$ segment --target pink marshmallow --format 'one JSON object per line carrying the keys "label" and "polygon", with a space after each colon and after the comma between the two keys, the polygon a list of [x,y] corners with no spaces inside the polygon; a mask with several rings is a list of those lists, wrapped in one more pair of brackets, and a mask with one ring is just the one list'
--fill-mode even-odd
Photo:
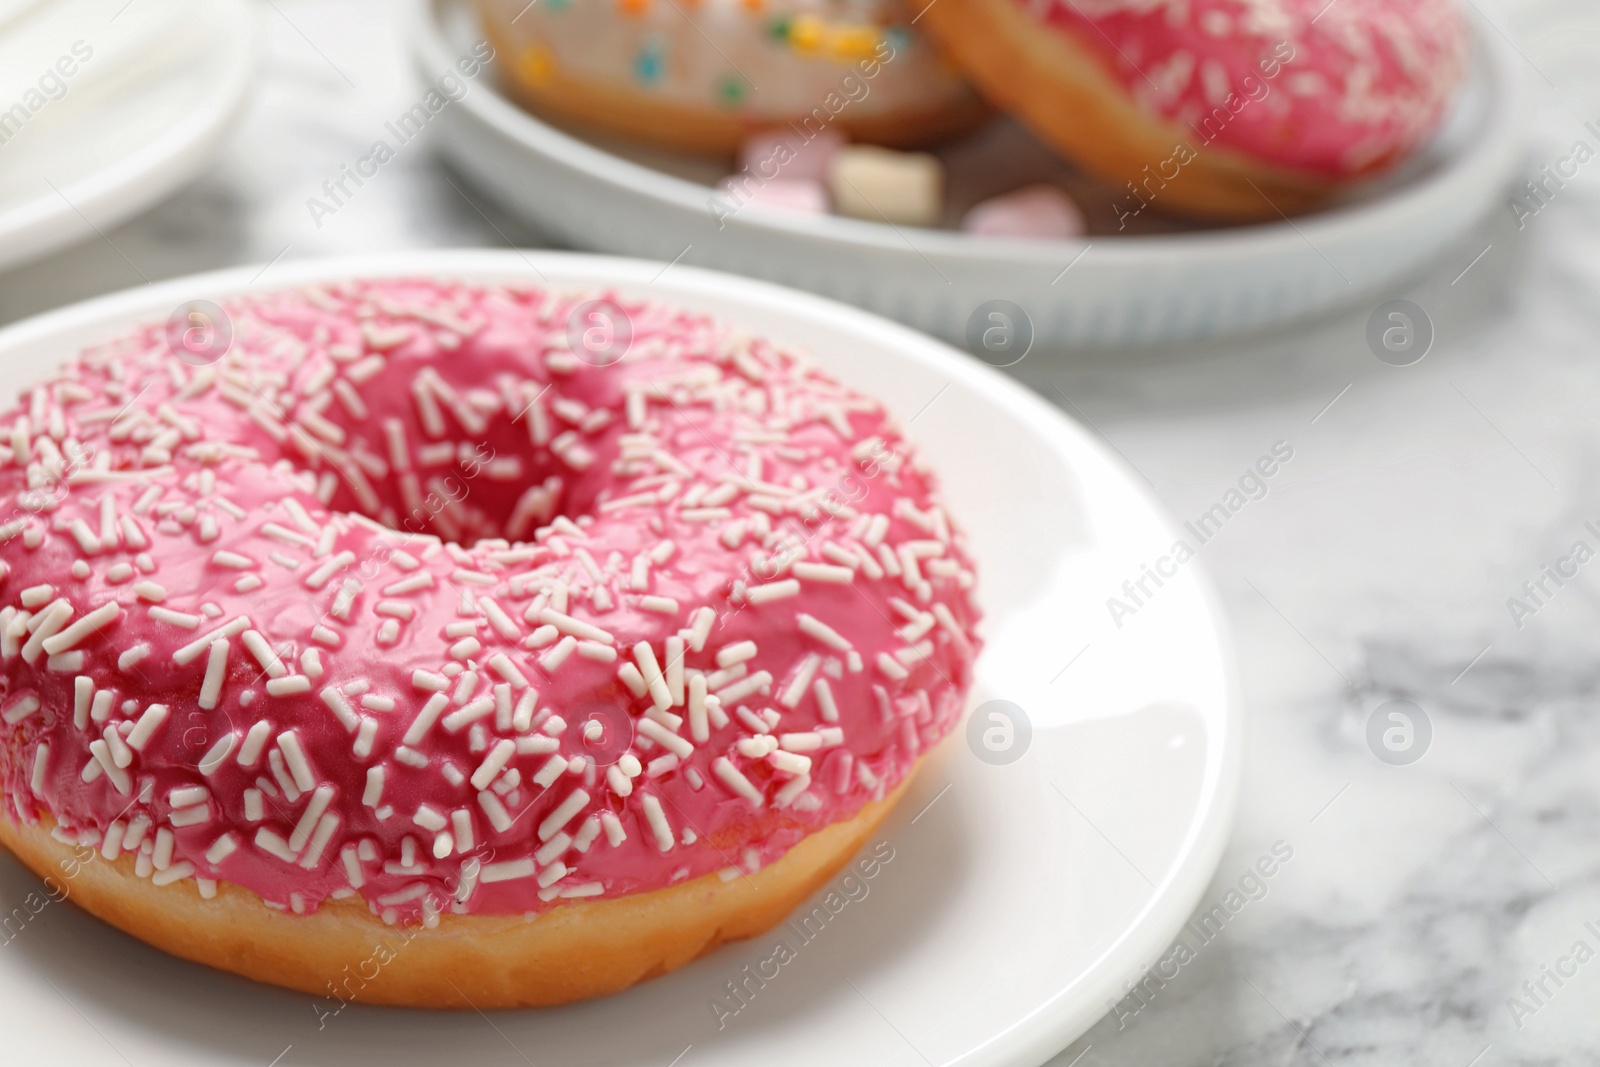
{"label": "pink marshmallow", "polygon": [[834,155],[847,144],[846,137],[836,131],[824,130],[812,134],[809,140],[802,134],[792,129],[775,129],[752,135],[742,143],[739,156],[739,168],[758,178],[771,179],[824,181]]}
{"label": "pink marshmallow", "polygon": [[1067,239],[1082,236],[1085,230],[1083,215],[1077,205],[1062,191],[1052,185],[1040,184],[1031,186],[981,202],[968,211],[963,219],[962,228],[965,232],[986,237],[1048,239]]}
{"label": "pink marshmallow", "polygon": [[756,179],[747,179],[741,174],[723,180],[719,188],[738,206],[753,203],[769,207],[811,214],[825,214],[829,212],[828,196],[820,182],[809,180],[777,179],[762,182]]}

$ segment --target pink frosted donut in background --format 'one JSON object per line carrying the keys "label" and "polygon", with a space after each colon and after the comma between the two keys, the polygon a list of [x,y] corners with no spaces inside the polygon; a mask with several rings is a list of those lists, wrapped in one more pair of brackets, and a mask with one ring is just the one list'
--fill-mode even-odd
{"label": "pink frosted donut in background", "polygon": [[1115,185],[1120,210],[1166,209],[1222,217],[1265,217],[1314,205],[1343,184],[1383,169],[1415,149],[1435,129],[1463,76],[1469,41],[1456,0],[1012,0],[939,0],[924,21],[984,92],[1056,146]]}

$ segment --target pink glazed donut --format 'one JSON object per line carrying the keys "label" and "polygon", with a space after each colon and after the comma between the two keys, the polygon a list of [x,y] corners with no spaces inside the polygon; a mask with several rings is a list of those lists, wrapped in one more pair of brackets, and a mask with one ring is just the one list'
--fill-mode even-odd
{"label": "pink glazed donut", "polygon": [[551,1004],[613,992],[770,926],[850,859],[905,788],[920,758],[959,721],[978,646],[972,563],[925,467],[886,411],[789,352],[682,310],[610,299],[593,303],[530,289],[391,279],[240,298],[223,311],[232,344],[213,363],[157,324],[89,349],[0,420],[0,775],[7,800],[0,841],[93,913],[166,951],[265,981],[348,1000],[427,1006]]}
{"label": "pink glazed donut", "polygon": [[1463,75],[1469,40],[1456,0],[1010,0],[941,0],[927,9],[925,23],[990,100],[1018,115],[1038,135],[1114,186],[1118,216],[1124,220],[1148,208],[1225,219],[1269,218],[1315,206],[1348,183],[1380,171],[1411,152],[1434,130]]}

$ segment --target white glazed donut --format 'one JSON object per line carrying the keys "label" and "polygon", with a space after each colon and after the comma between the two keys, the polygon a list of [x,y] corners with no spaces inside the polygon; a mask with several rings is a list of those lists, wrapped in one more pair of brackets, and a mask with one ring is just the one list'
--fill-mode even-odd
{"label": "white glazed donut", "polygon": [[535,110],[591,128],[683,150],[730,153],[750,134],[775,126],[817,133],[826,127],[864,141],[897,146],[921,144],[970,126],[985,113],[977,98],[926,39],[915,30],[901,0],[703,0],[676,4],[667,0],[546,0],[531,6],[520,0],[479,0],[484,23],[507,88]]}

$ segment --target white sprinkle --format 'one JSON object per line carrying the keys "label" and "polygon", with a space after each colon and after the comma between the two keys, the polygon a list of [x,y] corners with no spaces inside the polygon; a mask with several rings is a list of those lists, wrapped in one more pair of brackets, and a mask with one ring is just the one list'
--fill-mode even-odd
{"label": "white sprinkle", "polygon": [[20,651],[26,663],[35,663],[42,649],[43,642],[62,628],[74,612],[70,603],[63,599],[57,599],[27,622],[27,626],[33,628],[33,632]]}
{"label": "white sprinkle", "polygon": [[280,678],[288,673],[280,658],[260,632],[253,629],[248,629],[243,632],[242,640],[247,649],[271,678]]}
{"label": "white sprinkle", "polygon": [[473,788],[480,790],[486,789],[506,766],[516,751],[516,743],[509,739],[502,739],[497,742],[471,777],[470,782]]}
{"label": "white sprinkle", "polygon": [[190,630],[196,629],[203,620],[202,616],[194,614],[180,612],[157,605],[152,605],[148,610],[150,617],[159,621]]}
{"label": "white sprinkle", "polygon": [[605,663],[615,662],[618,658],[618,651],[613,647],[590,641],[578,641],[576,648],[577,654],[582,657],[593,661]]}
{"label": "white sprinkle", "polygon": [[356,561],[355,554],[348,550],[344,550],[326,560],[305,577],[304,583],[307,588],[315,590],[323,588],[336,572],[349,566]]}
{"label": "white sprinkle", "polygon": [[797,613],[797,627],[804,633],[839,651],[850,651],[854,646],[834,629],[812,616],[804,613]]}
{"label": "white sprinkle", "polygon": [[660,801],[656,796],[646,793],[641,798],[647,821],[655,839],[656,844],[660,852],[669,851],[674,845],[672,830],[663,811]]}
{"label": "white sprinkle", "polygon": [[608,631],[553,609],[545,608],[540,612],[539,619],[543,623],[554,626],[561,632],[579,638],[610,644],[615,644],[615,639]]}
{"label": "white sprinkle", "polygon": [[491,625],[502,637],[509,641],[514,641],[520,639],[522,635],[521,629],[517,624],[492,598],[485,596],[479,598],[479,603]]}
{"label": "white sprinkle", "polygon": [[169,715],[167,706],[162,704],[152,704],[147,707],[125,739],[128,746],[136,751],[141,751]]}
{"label": "white sprinkle", "polygon": [[763,805],[763,795],[727,757],[723,756],[714,761],[712,769],[714,774],[737,795],[743,797],[754,809]]}
{"label": "white sprinkle", "polygon": [[553,838],[535,852],[534,857],[538,863],[549,864],[558,858],[572,846],[573,840],[571,835],[563,832]]}
{"label": "white sprinkle", "polygon": [[281,542],[301,546],[307,548],[315,548],[315,543],[311,538],[273,522],[266,522],[261,528],[260,532],[265,535]]}
{"label": "white sprinkle", "polygon": [[413,815],[412,819],[415,824],[431,832],[437,832],[444,829],[449,825],[443,813],[423,802],[419,805]]}
{"label": "white sprinkle", "polygon": [[489,658],[488,665],[496,671],[507,682],[519,689],[528,687],[530,683],[526,677],[516,665],[503,653],[497,653]]}
{"label": "white sprinkle", "polygon": [[569,635],[561,638],[558,643],[540,658],[540,665],[547,673],[556,671],[566,660],[576,647],[577,641],[573,636]]}
{"label": "white sprinkle", "polygon": [[724,647],[718,651],[716,658],[717,666],[725,669],[734,665],[752,658],[759,652],[755,641],[745,640]]}
{"label": "white sprinkle", "polygon": [[794,778],[780,789],[774,797],[774,805],[779,808],[786,808],[809,787],[811,780],[808,774],[802,774]]}
{"label": "white sprinkle", "polygon": [[789,570],[798,579],[840,584],[849,583],[853,578],[854,572],[848,567],[802,561],[794,563]]}
{"label": "white sprinkle", "polygon": [[295,852],[280,835],[265,827],[260,827],[255,837],[255,845],[261,850],[282,860],[286,863],[294,863],[297,857]]}
{"label": "white sprinkle", "polygon": [[449,705],[449,697],[441,692],[430,697],[414,719],[403,738],[404,745],[414,745],[420,743],[437,720],[442,712]]}
{"label": "white sprinkle", "polygon": [[517,860],[496,862],[482,865],[478,881],[486,884],[532,877],[536,870],[534,860],[528,856]]}
{"label": "white sprinkle", "polygon": [[696,613],[693,619],[689,636],[689,648],[696,652],[702,651],[709,636],[716,617],[715,610],[708,606],[702,606]]}
{"label": "white sprinkle", "polygon": [[541,841],[547,841],[565,826],[590,801],[590,796],[586,790],[580,788],[573,791],[538,827],[538,836]]}
{"label": "white sprinkle", "polygon": [[166,886],[194,874],[195,869],[190,861],[181,861],[151,875],[151,883],[156,886]]}
{"label": "white sprinkle", "polygon": [[3,719],[8,724],[14,724],[21,721],[36,712],[41,706],[39,698],[33,694],[27,694],[20,699],[4,712]]}
{"label": "white sprinkle", "polygon": [[206,861],[213,866],[217,866],[237,849],[238,841],[237,836],[230,832],[219,837],[208,849],[205,854]]}
{"label": "white sprinkle", "polygon": [[822,658],[814,653],[807,656],[789,684],[779,696],[778,703],[787,708],[794,708],[804,696],[817,672]]}
{"label": "white sprinkle", "polygon": [[372,808],[376,808],[380,802],[384,788],[386,772],[384,766],[378,765],[369,768],[366,775],[365,787],[362,798],[362,805]]}
{"label": "white sprinkle", "polygon": [[[443,724],[446,730],[453,733],[458,731],[471,723],[488,715],[495,710],[496,705],[493,696],[484,696],[468,703],[445,717]],[[485,786],[477,786],[481,789]]]}
{"label": "white sprinkle", "polygon": [[881,673],[892,680],[899,681],[909,677],[909,672],[897,661],[886,652],[879,652],[875,661]]}
{"label": "white sprinkle", "polygon": [[240,570],[251,569],[257,566],[256,562],[248,556],[227,550],[219,550],[213,554],[212,562],[221,567]]}
{"label": "white sprinkle", "polygon": [[352,845],[347,844],[340,850],[340,858],[344,866],[347,879],[351,887],[358,889],[365,884],[357,848]]}
{"label": "white sprinkle", "polygon": [[[140,549],[148,547],[149,542],[138,523],[132,516],[125,515],[120,517],[119,526],[123,539],[131,548]],[[242,513],[237,517],[243,517]]]}
{"label": "white sprinkle", "polygon": [[46,771],[49,752],[49,742],[41,742],[36,751],[30,781],[30,789],[36,794],[41,794],[46,783]]}
{"label": "white sprinkle", "polygon": [[765,691],[772,681],[771,673],[763,670],[735,682],[714,694],[719,702],[725,705],[731,705],[742,699],[759,691]]}
{"label": "white sprinkle", "polygon": [[80,618],[65,629],[43,641],[42,648],[48,654],[53,655],[70,649],[84,639],[120,618],[122,613],[120,605],[113,601]]}
{"label": "white sprinkle", "polygon": [[684,659],[686,651],[685,642],[681,635],[674,635],[665,638],[666,664],[665,676],[673,706],[683,706],[685,702],[685,684]]}
{"label": "white sprinkle", "polygon": [[648,691],[654,700],[657,708],[664,709],[673,705],[672,695],[652,648],[648,641],[640,641],[633,646],[634,656]]}
{"label": "white sprinkle", "polygon": [[693,746],[686,740],[652,718],[640,718],[637,723],[638,732],[656,742],[682,759],[686,759],[693,753]]}
{"label": "white sprinkle", "polygon": [[760,604],[797,595],[800,591],[800,581],[793,579],[787,579],[748,588],[745,595],[748,603],[753,604]]}
{"label": "white sprinkle", "polygon": [[229,644],[225,639],[212,642],[208,658],[207,666],[198,703],[202,709],[214,709],[219,701],[227,663]]}
{"label": "white sprinkle", "polygon": [[387,596],[400,596],[434,587],[434,580],[431,572],[423,571],[397,581],[382,589],[382,595]]}
{"label": "white sprinkle", "polygon": [[782,750],[775,750],[768,753],[767,760],[776,771],[792,776],[809,774],[811,767],[811,760],[805,756]]}
{"label": "white sprinkle", "polygon": [[560,746],[558,738],[535,734],[531,735],[519,736],[516,740],[516,750],[519,755],[538,754],[549,754],[557,752]]}
{"label": "white sprinkle", "polygon": [[293,674],[267,680],[265,687],[267,695],[280,696],[309,692],[312,688],[311,679],[303,675]]}
{"label": "white sprinkle", "polygon": [[450,682],[448,678],[443,675],[418,668],[413,671],[412,680],[414,687],[420,690],[434,692],[441,692],[449,688]]}
{"label": "white sprinkle", "polygon": [[340,820],[337,814],[330,812],[323,815],[299,863],[302,868],[309,869],[316,867],[324,850],[338,827]]}
{"label": "white sprinkle", "polygon": [[299,740],[297,733],[292,729],[277,734],[277,744],[283,755],[293,776],[295,784],[303,791],[309,791],[315,786],[316,780]]}
{"label": "white sprinkle", "polygon": [[471,813],[466,809],[462,808],[454,811],[451,816],[451,827],[456,846],[462,852],[470,851],[474,846],[475,841]]}
{"label": "white sprinkle", "polygon": [[204,652],[208,651],[212,641],[219,639],[229,639],[241,633],[251,625],[249,618],[241,615],[177,650],[173,655],[174,662],[180,665],[187,665]]}
{"label": "white sprinkle", "polygon": [[378,724],[376,720],[364,717],[361,721],[357,732],[357,736],[352,748],[353,754],[359,759],[365,759],[371,754],[375,740]]}
{"label": "white sprinkle", "polygon": [[271,732],[271,724],[266,720],[258,720],[247,732],[244,742],[241,746],[237,760],[240,766],[248,768],[253,767],[259,759]]}
{"label": "white sprinkle", "polygon": [[709,738],[709,729],[707,699],[707,680],[704,674],[696,672],[688,677],[688,718],[691,736],[695,742],[706,742]]}
{"label": "white sprinkle", "polygon": [[618,677],[636,697],[644,697],[649,691],[644,679],[637,666],[631,662],[624,662],[618,670]]}
{"label": "white sprinkle", "polygon": [[230,731],[222,736],[208,751],[202,758],[199,765],[199,769],[203,775],[210,776],[217,771],[232,752],[238,741],[237,735]]}
{"label": "white sprinkle", "polygon": [[102,548],[101,542],[85,521],[81,518],[74,518],[68,525],[68,530],[86,555],[94,555],[99,553]]}
{"label": "white sprinkle", "polygon": [[544,763],[531,779],[533,783],[542,787],[549,787],[569,766],[568,761],[557,753]]}
{"label": "white sprinkle", "polygon": [[512,827],[513,821],[500,801],[493,793],[485,791],[478,793],[477,797],[479,805],[495,830],[504,833]]}

